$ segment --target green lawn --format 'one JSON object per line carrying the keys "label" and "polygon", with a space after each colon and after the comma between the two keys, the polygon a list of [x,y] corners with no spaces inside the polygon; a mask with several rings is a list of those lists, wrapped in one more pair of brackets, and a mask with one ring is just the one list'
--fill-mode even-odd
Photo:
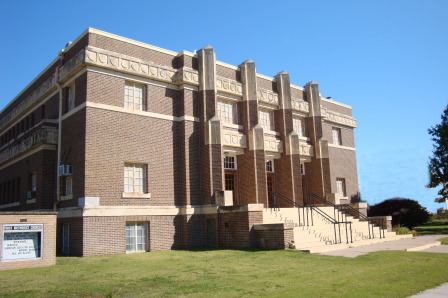
{"label": "green lawn", "polygon": [[201,251],[170,251],[135,254],[79,258],[73,257],[58,257],[57,266],[9,271],[0,271],[0,297],[72,297],[135,296],[139,297],[156,296],[172,297],[189,295],[206,297],[215,296],[235,297],[240,296],[305,296],[384,297],[405,297],[426,289],[448,282],[448,255],[413,252],[401,252],[389,251],[373,253],[353,259],[347,258],[313,255],[293,250],[275,251],[205,250]]}
{"label": "green lawn", "polygon": [[426,234],[448,234],[448,219],[433,219],[435,220],[431,220],[427,223],[421,226],[415,227],[414,229],[423,235]]}

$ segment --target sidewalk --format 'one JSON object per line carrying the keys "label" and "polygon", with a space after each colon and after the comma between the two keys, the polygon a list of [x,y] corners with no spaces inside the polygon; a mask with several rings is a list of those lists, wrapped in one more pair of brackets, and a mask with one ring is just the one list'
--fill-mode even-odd
{"label": "sidewalk", "polygon": [[417,237],[389,241],[368,245],[356,247],[352,247],[339,250],[325,252],[319,253],[323,255],[336,256],[349,257],[354,258],[361,255],[365,255],[371,252],[391,250],[396,251],[418,251],[425,252],[444,253],[448,253],[448,245],[441,245],[437,240],[441,238],[447,237],[447,235],[426,235]]}
{"label": "sidewalk", "polygon": [[445,283],[438,287],[424,291],[420,293],[409,297],[410,298],[429,298],[444,297],[448,297],[448,283]]}

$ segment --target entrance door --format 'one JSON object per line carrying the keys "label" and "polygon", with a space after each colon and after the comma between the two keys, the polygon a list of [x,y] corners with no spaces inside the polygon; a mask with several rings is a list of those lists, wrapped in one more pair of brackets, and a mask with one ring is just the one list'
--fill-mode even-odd
{"label": "entrance door", "polygon": [[274,208],[274,197],[273,193],[275,192],[275,186],[274,173],[267,173],[267,182],[268,200],[269,208]]}
{"label": "entrance door", "polygon": [[233,191],[233,204],[236,205],[237,205],[237,188],[236,171],[225,171],[225,190],[229,190]]}

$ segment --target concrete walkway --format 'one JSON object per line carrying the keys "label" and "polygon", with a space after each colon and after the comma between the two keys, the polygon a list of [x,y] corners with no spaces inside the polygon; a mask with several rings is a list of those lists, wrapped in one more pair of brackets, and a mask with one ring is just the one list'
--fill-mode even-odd
{"label": "concrete walkway", "polygon": [[371,252],[392,250],[395,251],[416,251],[427,252],[444,253],[448,253],[448,245],[441,246],[437,240],[441,238],[448,237],[448,235],[425,235],[427,236],[422,236],[397,240],[387,241],[379,243],[362,246],[346,248],[344,249],[325,252],[319,253],[323,255],[336,256],[349,257],[354,258],[361,255],[365,255]]}
{"label": "concrete walkway", "polygon": [[[348,257],[354,258],[361,255],[365,255],[371,252],[388,250],[401,251],[415,251],[433,253],[448,253],[448,245],[441,245],[437,240],[441,238],[448,237],[448,235],[429,235],[425,236],[410,238],[390,241],[374,244],[332,251],[320,253],[324,255]],[[418,294],[411,296],[411,298],[427,298],[448,297],[448,282],[438,287],[424,291]]]}

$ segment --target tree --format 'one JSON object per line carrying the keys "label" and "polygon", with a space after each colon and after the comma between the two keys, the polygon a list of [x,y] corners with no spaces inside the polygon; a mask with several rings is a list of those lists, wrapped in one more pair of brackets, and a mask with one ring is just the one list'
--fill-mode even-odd
{"label": "tree", "polygon": [[433,188],[437,187],[441,185],[442,187],[438,194],[440,197],[435,199],[435,202],[442,203],[447,202],[448,198],[448,104],[441,117],[442,121],[441,124],[437,124],[437,125],[428,129],[428,133],[432,136],[432,140],[434,143],[434,149],[432,157],[430,157],[429,166],[430,182],[428,186],[429,188]]}
{"label": "tree", "polygon": [[368,216],[392,216],[392,226],[401,225],[410,228],[423,224],[427,222],[431,216],[427,209],[421,206],[417,201],[409,199],[403,198],[393,198],[369,207]]}

